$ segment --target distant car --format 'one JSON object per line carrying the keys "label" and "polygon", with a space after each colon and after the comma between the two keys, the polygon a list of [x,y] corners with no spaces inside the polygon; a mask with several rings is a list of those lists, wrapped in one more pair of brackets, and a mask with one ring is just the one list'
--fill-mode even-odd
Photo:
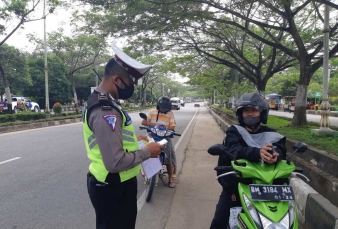
{"label": "distant car", "polygon": [[194,107],[200,107],[200,104],[194,104]]}
{"label": "distant car", "polygon": [[[12,99],[12,107],[16,114],[19,110],[18,106],[17,108],[18,101],[24,101],[28,109],[34,112],[40,112],[40,108],[38,103],[34,102],[33,102],[29,99],[25,97],[19,96],[13,96]],[[8,108],[6,107],[5,109],[7,110]],[[7,99],[4,100],[7,102]]]}
{"label": "distant car", "polygon": [[180,100],[178,99],[172,98],[171,100],[172,106],[172,110],[180,110]]}
{"label": "distant car", "polygon": [[7,107],[6,102],[0,102],[0,113],[4,113]]}

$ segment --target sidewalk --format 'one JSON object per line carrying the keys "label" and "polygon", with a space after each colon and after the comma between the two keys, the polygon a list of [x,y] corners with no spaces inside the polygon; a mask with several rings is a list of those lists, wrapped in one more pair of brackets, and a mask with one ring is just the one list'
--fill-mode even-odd
{"label": "sidewalk", "polygon": [[186,158],[183,165],[181,173],[179,177],[179,181],[168,221],[166,225],[165,229],[205,229],[209,228],[215,209],[221,191],[221,187],[216,179],[215,180],[216,172],[212,169],[217,165],[218,157],[212,156],[207,153],[207,149],[214,144],[221,143],[224,137],[224,133],[217,124],[205,107],[201,107],[192,134],[191,139],[186,151]]}

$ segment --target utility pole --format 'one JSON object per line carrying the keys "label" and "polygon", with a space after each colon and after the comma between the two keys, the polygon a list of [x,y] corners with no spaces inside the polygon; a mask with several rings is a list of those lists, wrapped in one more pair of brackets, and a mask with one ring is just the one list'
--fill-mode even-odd
{"label": "utility pole", "polygon": [[323,67],[323,91],[321,107],[322,111],[321,112],[320,128],[311,130],[311,132],[317,135],[322,136],[338,136],[338,131],[334,131],[330,129],[329,124],[330,106],[328,96],[328,85],[330,73],[329,70],[329,35],[330,31],[329,18],[329,7],[326,3],[325,5],[324,20],[324,27],[323,31],[324,35],[324,39],[323,44],[324,44]]}
{"label": "utility pole", "polygon": [[235,101],[239,100],[238,99],[238,80],[239,82],[238,77],[238,71],[236,70],[234,70],[235,81],[236,85],[235,94]]}
{"label": "utility pole", "polygon": [[[95,67],[95,71],[98,72],[98,66],[97,57],[95,57],[94,63]],[[99,75],[95,74],[96,78],[96,84],[95,84],[97,88],[98,86],[98,76]]]}
{"label": "utility pole", "polygon": [[215,104],[215,94],[216,88],[214,84],[213,93],[213,104]]}
{"label": "utility pole", "polygon": [[49,95],[48,78],[48,73],[47,56],[47,52],[46,35],[46,6],[45,1],[47,0],[44,0],[44,7],[43,11],[44,19],[44,51],[45,59],[44,63],[45,79],[45,113],[49,113],[50,112],[49,107]]}

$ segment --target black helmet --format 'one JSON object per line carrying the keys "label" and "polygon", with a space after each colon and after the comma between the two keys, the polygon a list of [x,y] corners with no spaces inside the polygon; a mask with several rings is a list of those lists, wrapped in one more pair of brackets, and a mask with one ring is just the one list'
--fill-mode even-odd
{"label": "black helmet", "polygon": [[261,112],[260,117],[260,119],[261,123],[265,124],[267,123],[269,108],[269,104],[265,98],[261,95],[257,93],[244,93],[236,102],[236,115],[241,126],[242,126],[246,125],[244,124],[242,112],[243,108],[247,107],[251,107],[256,109],[260,111]]}
{"label": "black helmet", "polygon": [[164,113],[168,112],[172,109],[172,105],[169,97],[163,96],[161,97],[160,97],[157,103],[157,110],[160,110],[164,112]]}

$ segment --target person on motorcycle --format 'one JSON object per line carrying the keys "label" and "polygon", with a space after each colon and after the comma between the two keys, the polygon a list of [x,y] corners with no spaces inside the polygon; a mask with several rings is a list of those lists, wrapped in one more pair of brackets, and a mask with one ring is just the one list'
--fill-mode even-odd
{"label": "person on motorcycle", "polygon": [[[256,162],[269,163],[269,164],[286,159],[286,149],[285,144],[286,138],[267,126],[261,125],[267,123],[269,108],[268,102],[259,93],[244,93],[236,102],[236,114],[239,124],[230,126],[226,132],[226,136],[223,142],[227,149],[228,154],[226,153],[219,156],[218,165],[221,166],[230,166],[233,159],[245,159]],[[243,179],[232,176],[229,176],[218,179],[223,189],[218,203],[216,209],[214,217],[211,223],[210,229],[226,229],[229,222],[230,208],[238,206],[240,202],[237,189],[239,181],[250,184],[250,179]],[[281,184],[285,183],[285,179],[276,182]],[[229,154],[233,154],[234,158],[231,158]],[[217,171],[218,175],[219,175],[223,172]]]}
{"label": "person on motorcycle", "polygon": [[[171,111],[172,105],[169,97],[163,96],[158,100],[156,109],[150,110],[147,115],[147,120],[142,120],[142,125],[147,126],[153,126],[164,125],[168,130],[172,130],[174,131],[176,124],[173,112]],[[177,187],[173,180],[176,179],[176,157],[175,152],[171,138],[167,138],[168,143],[166,147],[162,149],[166,156],[164,160],[164,164],[166,165],[168,173],[169,178],[168,187],[173,188]]]}

